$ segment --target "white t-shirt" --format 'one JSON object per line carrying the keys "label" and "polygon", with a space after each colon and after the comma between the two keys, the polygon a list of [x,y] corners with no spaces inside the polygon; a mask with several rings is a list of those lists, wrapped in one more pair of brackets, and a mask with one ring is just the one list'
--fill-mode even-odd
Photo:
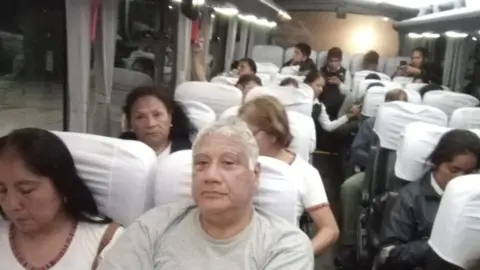
{"label": "white t-shirt", "polygon": [[321,177],[317,169],[303,159],[298,155],[296,155],[295,159],[291,165],[292,168],[296,171],[297,175],[301,176],[295,183],[299,192],[298,195],[299,197],[297,207],[297,216],[299,217],[303,214],[304,210],[311,210],[328,204],[329,203]]}
{"label": "white t-shirt", "polygon": [[[94,224],[84,222],[80,222],[77,227],[74,237],[67,251],[64,255],[50,270],[88,270],[92,268],[92,265],[96,257],[101,240],[109,224],[104,225]],[[1,269],[16,270],[24,270],[13,254],[9,239],[9,222],[0,221],[0,261]],[[123,228],[118,228],[109,245],[106,246],[100,255],[99,261],[104,255],[123,232]]]}

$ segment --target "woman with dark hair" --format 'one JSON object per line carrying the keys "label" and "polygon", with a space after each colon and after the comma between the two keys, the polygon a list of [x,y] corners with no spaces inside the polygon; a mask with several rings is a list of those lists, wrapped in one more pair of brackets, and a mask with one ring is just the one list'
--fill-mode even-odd
{"label": "woman with dark hair", "polygon": [[442,69],[438,65],[433,62],[428,61],[428,50],[422,47],[418,47],[413,49],[411,55],[411,64],[403,66],[399,66],[394,76],[404,76],[413,77],[416,82],[420,81],[424,83],[433,83],[437,84],[442,85],[442,78],[443,74]]}
{"label": "woman with dark hair", "polygon": [[381,257],[386,259],[383,266],[386,269],[399,269],[403,270],[420,268],[424,267],[429,253],[428,241],[443,192],[448,183],[453,179],[462,175],[471,174],[480,168],[480,138],[473,132],[466,130],[452,130],[444,134],[428,159],[432,169],[420,179],[405,186],[400,192],[382,225],[381,242],[383,248]]}
{"label": "woman with dark hair", "polygon": [[7,222],[0,221],[0,260],[2,269],[16,270],[25,269],[50,269],[60,270],[67,269],[76,270],[93,269],[105,252],[108,245],[123,231],[108,218],[100,215],[92,194],[78,174],[71,154],[60,138],[47,131],[34,128],[18,129],[0,139],[0,212]]}
{"label": "woman with dark hair", "polygon": [[143,87],[139,87],[130,92],[126,99],[125,105],[123,109],[126,117],[126,125],[131,131],[122,133],[120,138],[127,139],[133,139],[141,141],[148,145],[157,153],[160,161],[174,152],[191,148],[191,136],[195,134],[196,130],[181,105],[166,95],[161,91],[157,91],[155,88],[148,86]]}

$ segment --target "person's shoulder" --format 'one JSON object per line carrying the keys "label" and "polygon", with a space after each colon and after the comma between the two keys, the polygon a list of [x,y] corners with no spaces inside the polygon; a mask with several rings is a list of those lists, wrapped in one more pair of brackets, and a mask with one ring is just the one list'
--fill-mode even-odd
{"label": "person's shoulder", "polygon": [[165,229],[171,224],[183,219],[192,211],[197,208],[195,205],[183,203],[173,203],[156,207],[150,210],[141,216],[136,222],[137,223],[150,229],[159,230]]}
{"label": "person's shoulder", "polygon": [[320,175],[318,172],[318,170],[300,156],[296,155],[295,159],[291,166],[294,169],[300,173],[310,178],[319,178],[320,182]]}

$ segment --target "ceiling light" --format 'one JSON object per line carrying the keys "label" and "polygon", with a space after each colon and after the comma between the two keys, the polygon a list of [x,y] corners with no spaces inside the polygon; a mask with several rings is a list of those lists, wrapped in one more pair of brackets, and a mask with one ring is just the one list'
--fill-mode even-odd
{"label": "ceiling light", "polygon": [[196,6],[200,6],[205,4],[205,0],[192,0],[192,4]]}
{"label": "ceiling light", "polygon": [[477,41],[477,38],[476,37],[472,37],[472,40]]}
{"label": "ceiling light", "polygon": [[388,21],[391,20],[387,17],[383,17],[383,18],[384,21]]}
{"label": "ceiling light", "polygon": [[466,33],[461,33],[453,31],[449,31],[445,33],[447,37],[456,38],[464,38],[468,36],[468,34]]}
{"label": "ceiling light", "polygon": [[216,12],[226,16],[234,16],[238,14],[239,12],[237,8],[231,7],[216,7],[214,8],[215,12]]}
{"label": "ceiling light", "polygon": [[382,3],[389,4],[401,7],[416,9],[433,5],[438,5],[452,2],[452,0],[385,0],[381,1],[376,1]]}
{"label": "ceiling light", "polygon": [[172,0],[172,2],[176,3],[180,3],[183,1],[181,0]]}
{"label": "ceiling light", "polygon": [[408,33],[408,37],[414,39],[422,38],[423,36],[422,34],[414,33]]}
{"label": "ceiling light", "polygon": [[290,20],[292,19],[290,15],[287,12],[283,11],[279,11],[278,16],[282,18],[280,19],[286,20]]}
{"label": "ceiling light", "polygon": [[440,34],[434,33],[426,32],[421,35],[425,38],[431,39],[435,39],[440,37]]}

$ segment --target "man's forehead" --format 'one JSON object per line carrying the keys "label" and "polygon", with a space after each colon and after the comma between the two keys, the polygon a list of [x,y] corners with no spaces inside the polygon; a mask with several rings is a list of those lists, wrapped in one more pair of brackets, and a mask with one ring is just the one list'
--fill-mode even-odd
{"label": "man's forehead", "polygon": [[238,138],[232,136],[221,134],[208,134],[204,136],[198,142],[196,154],[208,153],[225,154],[229,154],[227,153],[238,155],[243,155],[246,153],[245,148]]}

